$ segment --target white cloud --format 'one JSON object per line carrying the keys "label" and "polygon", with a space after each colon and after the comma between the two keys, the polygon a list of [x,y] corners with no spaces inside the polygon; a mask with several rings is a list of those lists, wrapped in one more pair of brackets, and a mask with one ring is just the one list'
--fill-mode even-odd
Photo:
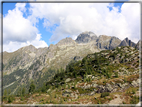
{"label": "white cloud", "polygon": [[45,41],[41,40],[41,34],[37,34],[36,39],[35,39],[31,41],[21,42],[15,41],[11,41],[8,43],[3,45],[3,51],[12,52],[17,50],[22,47],[26,46],[31,45],[35,46],[37,48],[41,48],[48,47],[48,46]]}
{"label": "white cloud", "polygon": [[37,34],[36,39],[30,42],[32,43],[29,43],[33,45],[37,48],[39,48],[48,47],[48,46],[44,40],[41,40],[42,36],[41,38],[41,34]]}
{"label": "white cloud", "polygon": [[[139,38],[140,34],[140,24],[139,26],[140,21],[139,16],[140,18],[140,7],[138,3],[125,3],[123,4],[121,9],[122,13],[118,13],[119,7],[115,7],[111,4],[107,3],[79,3],[55,3],[57,4],[49,3],[31,4],[31,8],[32,16],[29,16],[36,19],[37,20],[33,22],[34,24],[38,22],[38,18],[43,19],[41,18],[45,19],[43,25],[48,29],[46,30],[51,30],[50,28],[54,29],[52,32],[54,33],[53,34],[50,40],[56,42],[65,37],[69,35],[73,38],[77,38],[75,37],[79,35],[79,33],[86,31],[92,31],[98,35],[104,34],[107,35],[112,36],[116,36],[122,40],[126,37],[128,37],[136,42]],[[109,12],[108,6],[113,8],[113,10]],[[59,25],[55,28],[56,24]],[[44,11],[42,10],[46,10],[46,12]],[[135,39],[133,38],[136,37]]]}
{"label": "white cloud", "polygon": [[141,18],[140,13],[141,15],[140,10],[140,4],[138,3],[132,3],[134,4],[130,3],[124,3],[126,4],[122,5],[122,6],[121,10],[122,8],[122,13],[126,20],[127,20],[128,28],[129,37],[134,41],[137,42],[140,38],[140,16]]}
{"label": "white cloud", "polygon": [[5,17],[4,15],[3,22],[3,35],[4,43],[7,43],[11,41],[15,41],[26,42],[27,40],[31,40],[35,39],[37,32],[38,34],[38,29],[32,25],[32,24],[29,20],[24,18],[23,16],[23,12],[21,11],[25,11],[26,7],[25,9],[25,4],[23,3],[17,3],[16,6],[16,8],[12,10],[9,10],[7,15]]}
{"label": "white cloud", "polygon": [[27,4],[23,3],[18,3],[14,6],[16,7],[12,10],[10,10],[9,9],[8,14],[5,15],[3,19],[3,51],[6,51],[11,52],[16,50],[24,46],[26,46],[30,44],[31,44],[38,48],[40,47],[44,47],[49,46],[44,42],[46,41],[41,40],[41,34],[38,34],[39,31],[38,30],[30,21],[30,20],[25,18],[24,16],[23,18],[23,14],[26,10],[25,5]]}
{"label": "white cloud", "polygon": [[[53,34],[50,40],[56,42],[63,38],[70,35],[73,39],[77,39],[76,38],[81,32],[88,31],[92,31],[98,35],[104,34],[107,35],[112,36],[116,36],[122,40],[126,37],[129,37],[132,41],[137,42],[140,36],[140,5],[137,3],[125,3],[123,4],[121,9],[121,13],[118,12],[118,7],[114,7],[112,4],[106,3],[72,3],[30,3],[31,8],[30,9],[32,15],[27,18],[27,19],[23,17],[23,12],[25,12],[26,11],[25,4],[19,4],[21,3],[17,4],[16,5],[15,9],[11,10],[9,10],[8,14],[4,17],[3,21],[4,25],[4,50],[9,51],[9,52],[17,49],[23,46],[25,46],[31,44],[37,47],[44,47],[48,45],[44,42],[46,41],[41,40],[41,36],[42,35],[38,34],[38,30],[35,25],[39,24],[38,23],[39,19],[44,19],[44,23],[42,24],[48,29],[46,30],[51,30]],[[108,6],[113,8],[113,10],[109,12]],[[57,27],[55,26],[58,25]]]}

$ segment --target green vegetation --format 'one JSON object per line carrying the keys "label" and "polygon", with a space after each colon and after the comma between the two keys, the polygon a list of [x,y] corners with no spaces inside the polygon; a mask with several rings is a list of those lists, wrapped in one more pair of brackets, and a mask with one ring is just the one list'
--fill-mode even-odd
{"label": "green vegetation", "polygon": [[35,89],[35,86],[33,82],[32,82],[29,89],[29,93],[33,93]]}
{"label": "green vegetation", "polygon": [[95,89],[93,88],[86,89],[78,88],[77,88],[80,94],[86,94],[91,92]]}
{"label": "green vegetation", "polygon": [[5,75],[3,78],[3,82],[4,80],[3,85],[3,86],[7,85],[15,81],[17,81],[15,76],[19,76],[20,78],[18,80],[22,78],[22,76],[26,71],[27,70],[19,69],[17,70],[12,73],[8,75]]}
{"label": "green vegetation", "polygon": [[8,96],[8,103],[14,102],[12,101],[15,100],[14,96],[13,95],[9,95],[11,96]]}
{"label": "green vegetation", "polygon": [[105,92],[101,93],[101,98],[108,96],[109,96],[109,92]]}
{"label": "green vegetation", "polygon": [[132,98],[130,102],[132,104],[137,104],[139,101],[139,96],[132,96]]}
{"label": "green vegetation", "polygon": [[[11,91],[10,93],[7,89],[5,89],[3,98],[5,102],[6,100],[9,104],[10,103],[14,101],[14,97],[18,97],[21,101],[25,101],[30,97],[34,98],[35,102],[37,99],[40,104],[51,103],[57,103],[55,104],[64,103],[72,103],[78,104],[82,99],[82,101],[87,99],[89,101],[87,102],[92,101],[96,104],[102,104],[113,99],[112,94],[110,91],[112,87],[112,85],[117,84],[118,84],[118,91],[123,83],[132,83],[132,81],[137,79],[139,78],[139,74],[131,75],[120,75],[121,72],[129,71],[133,73],[134,69],[127,65],[128,64],[125,60],[121,61],[121,58],[117,63],[113,62],[119,57],[125,56],[125,58],[129,57],[129,56],[124,54],[121,49],[117,48],[113,52],[109,50],[103,50],[103,51],[88,55],[81,60],[80,61],[76,61],[72,60],[66,67],[66,69],[61,68],[56,70],[52,68],[48,69],[46,67],[42,69],[42,70],[38,72],[36,71],[41,63],[38,59],[34,64],[31,65],[30,70],[30,71],[34,71],[33,79],[34,81],[30,80],[28,76],[29,74],[26,75],[27,81],[33,81],[26,84],[27,85],[25,88],[23,84],[19,85],[16,91],[16,96],[10,96]],[[129,103],[133,104],[137,102],[139,98],[136,96],[131,96],[137,93],[135,89],[129,90],[124,89],[126,90],[123,92],[124,96],[130,96],[132,97],[129,102]],[[13,78],[4,78],[6,82],[5,85],[8,85],[10,81],[11,82],[18,81],[14,83],[14,85],[18,83],[20,79],[20,78],[16,80],[15,76],[14,75],[20,76],[24,72],[27,70],[21,70],[21,73],[20,73],[16,71],[10,74]],[[110,90],[108,89],[106,90],[109,92],[104,92],[104,89],[100,89],[106,87],[107,85],[110,86]],[[94,94],[97,94],[101,93],[96,97],[99,98],[94,100]],[[76,93],[78,97],[74,99],[74,97]],[[103,85],[102,87],[98,87],[99,85]],[[65,96],[62,95],[65,94]],[[34,78],[39,78],[37,79]],[[81,96],[79,95],[82,94]]]}

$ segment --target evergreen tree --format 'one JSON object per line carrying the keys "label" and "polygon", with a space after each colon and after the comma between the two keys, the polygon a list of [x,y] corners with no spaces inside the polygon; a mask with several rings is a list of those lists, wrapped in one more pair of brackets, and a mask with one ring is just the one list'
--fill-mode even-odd
{"label": "evergreen tree", "polygon": [[4,97],[8,96],[7,95],[7,90],[5,88],[4,93]]}
{"label": "evergreen tree", "polygon": [[22,88],[20,86],[19,95],[22,95]]}
{"label": "evergreen tree", "polygon": [[11,89],[8,90],[8,95],[10,95],[11,91]]}
{"label": "evergreen tree", "polygon": [[46,86],[44,82],[44,85],[43,85],[41,90],[42,92],[46,92]]}
{"label": "evergreen tree", "polygon": [[33,93],[35,89],[35,86],[33,82],[32,82],[29,89],[29,93]]}
{"label": "evergreen tree", "polygon": [[25,88],[23,86],[22,93],[23,97],[25,94]]}
{"label": "evergreen tree", "polygon": [[89,74],[91,74],[91,69],[89,69]]}

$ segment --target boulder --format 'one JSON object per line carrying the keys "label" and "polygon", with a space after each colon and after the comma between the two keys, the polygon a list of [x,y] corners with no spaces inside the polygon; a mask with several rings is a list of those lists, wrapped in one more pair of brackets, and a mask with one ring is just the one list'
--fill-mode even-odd
{"label": "boulder", "polygon": [[91,96],[95,94],[95,92],[93,90],[92,92],[87,95],[90,95]]}
{"label": "boulder", "polygon": [[91,87],[91,85],[89,84],[85,86],[84,85],[84,89],[87,89]]}
{"label": "boulder", "polygon": [[68,78],[64,81],[66,82],[70,82],[71,80],[72,79]]}
{"label": "boulder", "polygon": [[71,96],[72,91],[70,90],[65,90],[62,94],[62,96],[67,97],[67,96]]}
{"label": "boulder", "polygon": [[102,85],[100,85],[96,88],[98,88],[97,93],[101,93],[105,92],[105,87]]}
{"label": "boulder", "polygon": [[47,93],[52,90],[50,88],[49,90],[48,88]]}
{"label": "boulder", "polygon": [[106,87],[105,91],[107,92],[111,92],[113,89],[113,87],[109,84],[107,83],[105,87]]}
{"label": "boulder", "polygon": [[92,76],[92,80],[93,79],[96,77]]}
{"label": "boulder", "polygon": [[138,87],[139,85],[140,80],[138,79],[133,81],[132,82],[131,84],[135,87]]}
{"label": "boulder", "polygon": [[93,82],[92,87],[97,87],[99,85],[94,83]]}
{"label": "boulder", "polygon": [[117,83],[117,85],[121,88],[122,88],[122,84],[121,83]]}

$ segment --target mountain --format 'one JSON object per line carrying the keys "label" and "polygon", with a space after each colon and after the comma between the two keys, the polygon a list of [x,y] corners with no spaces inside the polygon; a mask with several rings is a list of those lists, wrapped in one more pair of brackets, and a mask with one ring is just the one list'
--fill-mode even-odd
{"label": "mountain", "polygon": [[109,49],[110,50],[116,48],[121,42],[122,41],[118,38],[110,36],[104,35],[100,35],[98,38],[97,35],[96,35],[92,32],[86,32],[88,31],[81,33],[77,38],[75,41],[78,43],[90,43],[91,42],[95,45],[100,49]]}
{"label": "mountain", "polygon": [[97,39],[97,37],[93,32],[89,31],[90,32],[87,31],[82,33],[76,38],[78,39],[74,40],[78,43],[88,43],[89,42]]}
{"label": "mountain", "polygon": [[115,37],[108,36],[104,35],[100,35],[98,39],[97,40],[97,44],[96,44],[98,48],[103,49],[109,49],[110,50],[116,48],[121,42],[121,40]]}
{"label": "mountain", "polygon": [[[6,94],[4,94],[4,100],[3,104],[11,103],[15,104],[19,103],[20,104],[71,104],[88,104],[86,105],[93,104],[137,104],[139,101],[139,93],[140,95],[139,88],[140,81],[139,74],[139,59],[140,55],[138,50],[132,47],[128,46],[121,46],[123,47],[118,47],[112,50],[102,50],[99,52],[92,53],[87,55],[80,60],[80,57],[78,56],[75,57],[67,64],[66,69],[59,69],[55,75],[41,87],[37,90],[35,92],[34,88],[29,89],[29,93],[25,93],[22,91],[20,89],[16,96],[6,96]],[[33,83],[32,82],[30,86],[31,87],[35,87]],[[30,89],[33,89],[31,92]],[[53,47],[56,45],[52,45]]]}
{"label": "mountain", "polygon": [[128,46],[135,47],[136,44],[127,38],[125,38],[120,44],[119,46]]}
{"label": "mountain", "polygon": [[7,52],[3,53],[3,61],[4,69],[3,67],[4,74],[7,73],[5,74],[10,74],[10,73],[15,71],[15,70],[19,68],[22,69],[20,68],[24,69],[28,69],[29,65],[30,67],[31,65],[34,61],[34,60],[44,53],[48,50],[48,48],[38,49],[37,50],[34,46],[30,45],[31,46],[28,46],[21,48],[14,52],[10,53]]}
{"label": "mountain", "polygon": [[139,50],[140,47],[142,50],[142,41],[139,40],[137,44],[136,43],[135,48]]}
{"label": "mountain", "polygon": [[[4,52],[3,55],[3,82],[4,80],[3,85],[5,90],[11,89],[11,94],[15,94],[21,89],[19,88],[24,86],[28,91],[31,81],[35,81],[34,82],[36,86],[36,89],[39,89],[43,84],[44,83],[51,80],[58,71],[59,70],[63,69],[65,70],[67,65],[72,62],[74,62],[81,61],[86,55],[94,53],[99,52],[103,50],[110,50],[114,49],[119,46],[120,43],[122,43],[121,40],[115,37],[108,36],[104,35],[100,35],[98,38],[93,32],[83,32],[78,36],[76,40],[74,40],[71,38],[66,38],[59,41],[58,43],[54,45],[52,44],[48,47],[42,48],[38,48],[38,49],[31,45],[29,46],[23,47],[14,52],[8,53],[10,52]],[[120,45],[123,46],[123,45],[124,44]],[[124,40],[127,41],[129,40]]]}
{"label": "mountain", "polygon": [[72,38],[68,37],[64,39],[63,39],[57,43],[57,46],[60,46],[58,47],[63,46],[75,46],[77,44]]}
{"label": "mountain", "polygon": [[26,86],[26,89],[28,89],[30,84],[30,81],[34,80],[34,81],[38,86],[36,87],[37,89],[42,86],[44,82],[48,81],[54,76],[58,69],[63,68],[64,70],[66,66],[75,56],[79,56],[81,58],[80,59],[84,57],[88,54],[96,52],[99,52],[100,50],[96,48],[97,47],[93,44],[89,44],[89,43],[85,45],[83,44],[78,44],[73,40],[70,38],[66,38],[53,45],[52,43],[49,47],[37,49],[33,46],[32,45],[21,48],[14,52],[10,53],[3,53],[3,72],[4,76],[2,80],[7,81],[3,83],[4,89],[9,90],[7,89],[11,89],[11,92],[15,94],[17,93],[20,87],[25,86]]}

